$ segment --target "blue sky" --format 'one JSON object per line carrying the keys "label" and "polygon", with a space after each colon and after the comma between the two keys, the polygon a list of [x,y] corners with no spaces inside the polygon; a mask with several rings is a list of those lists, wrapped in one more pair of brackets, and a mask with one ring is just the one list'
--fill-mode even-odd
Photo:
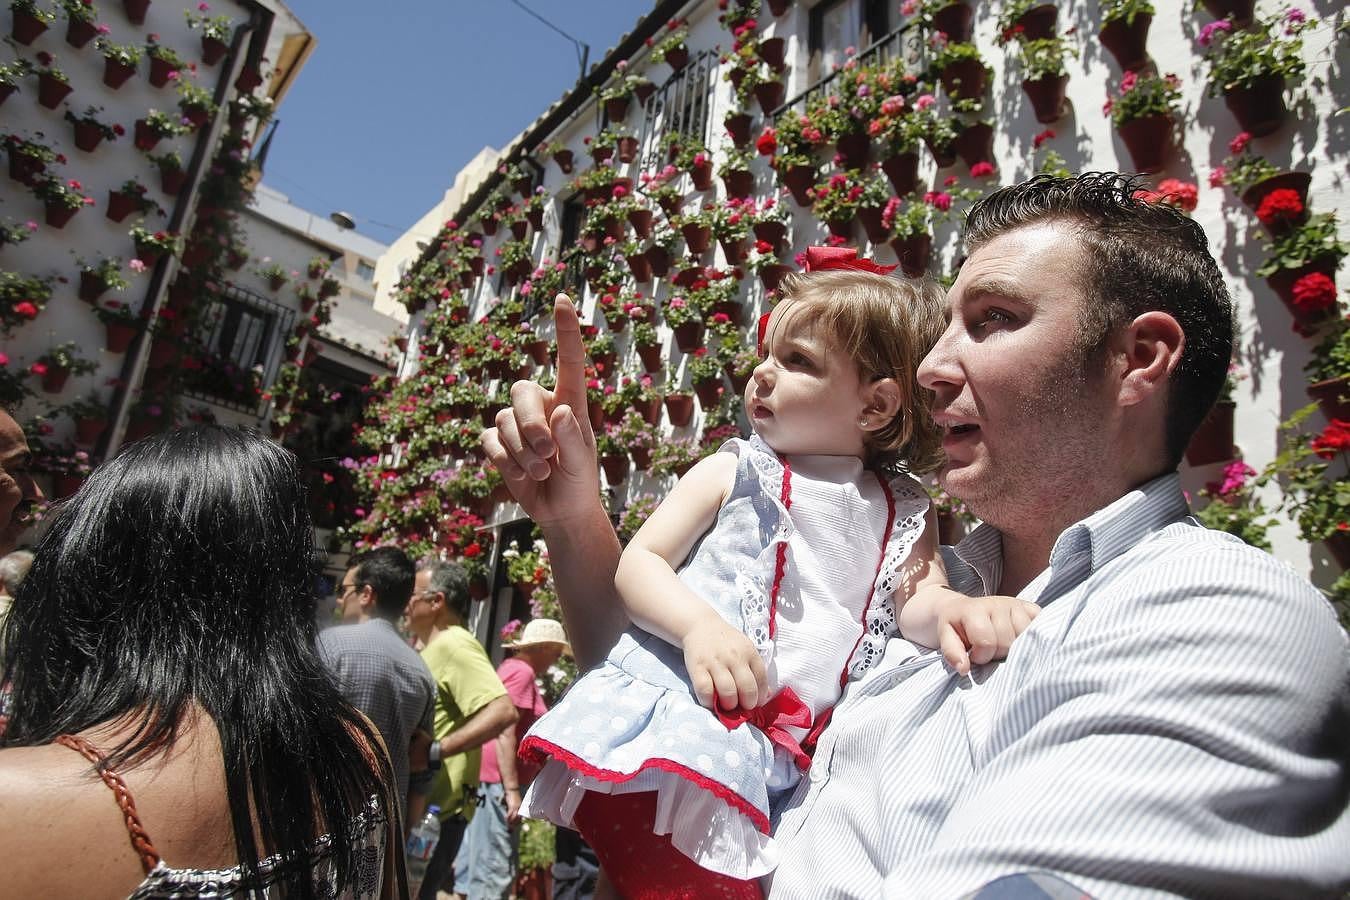
{"label": "blue sky", "polygon": [[[576,83],[580,70],[577,48],[509,0],[395,0],[380,4],[350,0],[288,0],[288,5],[318,39],[317,47],[278,110],[279,128],[267,159],[264,181],[310,211],[324,215],[338,208],[353,214],[362,233],[387,244],[429,209],[450,185],[457,171],[485,145],[501,148]],[[653,5],[652,0],[521,0],[529,7],[590,47],[590,62],[597,62]]]}

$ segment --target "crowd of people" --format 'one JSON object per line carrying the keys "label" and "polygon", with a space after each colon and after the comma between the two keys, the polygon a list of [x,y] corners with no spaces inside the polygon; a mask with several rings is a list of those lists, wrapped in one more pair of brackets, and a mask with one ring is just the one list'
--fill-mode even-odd
{"label": "crowd of people", "polygon": [[[417,896],[509,897],[518,820],[528,814],[578,829],[602,861],[599,897],[1008,897],[1061,878],[1078,897],[1337,897],[1350,886],[1350,646],[1323,596],[1282,562],[1192,520],[1176,472],[1185,445],[1221,389],[1233,343],[1230,298],[1199,225],[1170,209],[1136,200],[1130,179],[1098,174],[1035,180],[994,192],[970,211],[964,264],[947,296],[846,253],[818,253],[761,324],[761,361],[745,391],[752,438],[733,442],[690,472],[624,550],[601,503],[595,443],[585,409],[584,351],[575,307],[558,298],[556,387],[520,382],[482,444],[548,543],[565,622],[530,621],[497,669],[470,631],[467,575],[453,560],[412,560],[392,546],[354,555],[337,589],[340,624],[320,628],[312,529],[292,456],[254,432],[198,425],[132,443],[54,509],[29,555],[13,554],[41,497],[19,425],[0,412],[0,633],[6,718],[0,748],[0,838],[6,894],[51,897],[407,897],[406,834],[434,806],[442,828]],[[928,469],[983,520],[957,547],[938,547],[927,499],[910,477]],[[587,674],[548,712],[536,679],[565,652]]]}

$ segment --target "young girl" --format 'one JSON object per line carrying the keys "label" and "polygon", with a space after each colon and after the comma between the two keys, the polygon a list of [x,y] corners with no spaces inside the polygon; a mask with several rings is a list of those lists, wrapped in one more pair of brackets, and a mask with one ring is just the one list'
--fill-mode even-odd
{"label": "young girl", "polygon": [[846,268],[788,276],[761,338],[761,361],[745,390],[745,410],[756,434],[748,441],[735,439],[691,469],[630,542],[619,563],[615,584],[635,628],[623,635],[604,664],[586,674],[522,741],[521,754],[546,761],[525,799],[525,814],[577,828],[593,847],[621,897],[759,897],[757,879],[777,863],[770,818],[810,764],[809,752],[845,685],[875,664],[892,633],[942,651],[958,670],[969,670],[968,638],[981,638],[976,663],[1002,654],[1036,609],[1012,598],[969,599],[946,586],[927,494],[908,474],[932,470],[940,459],[940,434],[927,415],[928,396],[915,383],[916,366],[945,326],[942,296],[935,284],[884,277],[873,264],[855,260]]}

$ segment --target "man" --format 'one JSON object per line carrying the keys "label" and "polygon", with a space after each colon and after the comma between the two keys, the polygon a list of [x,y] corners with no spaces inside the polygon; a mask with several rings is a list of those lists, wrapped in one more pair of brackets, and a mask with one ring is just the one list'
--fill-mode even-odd
{"label": "man", "polygon": [[408,626],[423,644],[422,656],[435,681],[436,695],[432,752],[433,764],[441,760],[427,801],[440,807],[441,834],[428,866],[419,896],[423,900],[435,900],[437,892],[447,880],[476,800],[482,745],[493,739],[516,722],[516,711],[482,646],[464,627],[470,602],[467,572],[457,564],[429,558],[418,566],[412,595],[406,609]]}
{"label": "man", "polygon": [[32,523],[32,508],[45,497],[30,470],[32,458],[22,429],[7,411],[0,409],[0,557],[7,554],[17,547],[19,535]]}
{"label": "man", "polygon": [[[971,593],[1018,594],[1044,610],[1002,661],[960,677],[933,651],[892,638],[881,663],[845,691],[805,778],[775,828],[784,860],[772,880],[771,897],[955,897],[1009,873],[1045,869],[1097,896],[1335,896],[1350,880],[1350,766],[1346,636],[1319,592],[1272,557],[1191,521],[1175,470],[1190,435],[1217,395],[1229,358],[1232,329],[1228,296],[1201,229],[1178,212],[1132,200],[1134,183],[1115,175],[1091,174],[1074,179],[1041,178],[996,192],[971,209],[967,258],[949,295],[950,325],[918,371],[946,437],[941,483],[986,522],[946,556],[953,586]],[[560,297],[558,390],[521,383],[483,442],[519,502],[544,530],[579,665],[593,664],[625,625],[608,583],[619,549],[598,502],[593,436],[572,410],[584,402],[581,341],[570,303]]]}
{"label": "man", "polygon": [[502,645],[514,653],[496,669],[517,714],[516,725],[505,729],[493,742],[483,745],[479,776],[478,809],[467,827],[464,840],[454,866],[456,893],[472,900],[507,900],[515,879],[519,834],[517,827],[522,795],[539,768],[517,760],[518,740],[548,708],[537,682],[568,651],[564,627],[554,619],[532,619],[525,625],[517,641]]}
{"label": "man", "polygon": [[336,592],[343,624],[321,631],[317,646],[326,665],[337,677],[342,694],[375,724],[385,743],[395,772],[397,795],[404,803],[403,814],[406,828],[412,828],[425,812],[426,796],[434,773],[425,767],[425,753],[418,753],[419,765],[409,763],[415,736],[419,731],[429,739],[432,733],[436,689],[430,673],[418,653],[407,644],[397,630],[397,622],[405,610],[412,591],[415,570],[412,561],[398,548],[385,546],[353,556]]}

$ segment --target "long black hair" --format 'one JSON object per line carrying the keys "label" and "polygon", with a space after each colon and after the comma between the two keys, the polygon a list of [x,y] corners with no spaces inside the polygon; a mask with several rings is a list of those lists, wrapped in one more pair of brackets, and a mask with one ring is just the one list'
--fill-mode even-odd
{"label": "long black hair", "polygon": [[235,844],[250,882],[259,885],[257,860],[273,853],[282,855],[280,888],[286,896],[313,897],[310,852],[317,835],[330,836],[340,888],[351,884],[353,840],[361,835],[356,819],[374,794],[382,798],[386,815],[397,822],[398,804],[391,801],[392,774],[372,726],[336,691],[315,650],[316,581],[311,523],[293,455],[253,432],[197,425],[135,443],[93,473],[82,488],[55,513],[4,626],[4,674],[12,682],[12,713],[4,745],[48,745],[57,737],[126,716],[137,726],[118,746],[106,748],[108,767],[136,766],[171,745],[195,700],[219,730]]}

